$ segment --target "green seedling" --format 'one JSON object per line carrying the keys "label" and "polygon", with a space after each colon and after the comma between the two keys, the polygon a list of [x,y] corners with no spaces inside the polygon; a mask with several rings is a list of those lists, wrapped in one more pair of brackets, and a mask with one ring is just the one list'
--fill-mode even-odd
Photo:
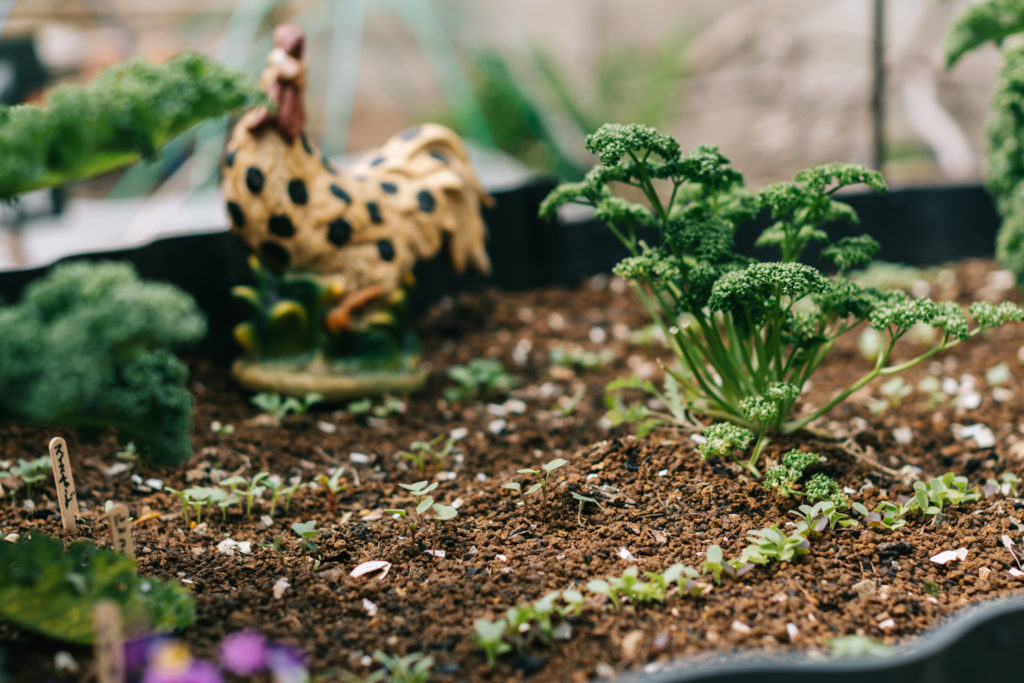
{"label": "green seedling", "polygon": [[226,478],[220,482],[220,486],[225,486],[230,487],[232,493],[244,499],[245,503],[245,516],[250,517],[255,499],[261,496],[267,489],[263,482],[270,476],[269,472],[264,471],[253,476],[250,481],[239,475]]}
{"label": "green seedling", "polygon": [[797,533],[805,537],[821,534],[826,529],[833,530],[838,526],[847,527],[856,525],[856,521],[851,519],[844,513],[840,512],[835,503],[829,500],[823,500],[811,505],[800,505],[797,510],[790,510],[789,513],[797,517],[798,521],[794,524]]}
{"label": "green seedling", "polygon": [[129,441],[123,448],[115,453],[116,458],[124,462],[133,463],[138,459],[139,454],[134,441]]}
{"label": "green seedling", "polygon": [[19,458],[16,464],[5,471],[0,471],[0,478],[20,481],[24,489],[25,499],[32,499],[32,486],[44,481],[51,469],[51,461],[49,455],[44,455],[37,458],[27,460]]}
{"label": "green seedling", "polygon": [[945,505],[958,505],[979,500],[981,496],[981,492],[977,490],[969,490],[970,484],[966,477],[954,475],[951,471],[939,477],[933,478],[927,482],[914,482],[914,495],[909,502],[911,509],[918,511],[926,515],[939,515]]}
{"label": "green seedling", "polygon": [[574,491],[570,492],[572,498],[578,502],[577,519],[579,526],[583,526],[582,518],[582,514],[585,504],[590,503],[596,505],[599,509],[604,510],[603,506],[595,499],[591,497],[583,495]]}
{"label": "green seedling", "polygon": [[582,371],[589,371],[601,369],[610,363],[614,359],[614,354],[611,349],[603,349],[599,351],[588,351],[576,346],[570,347],[558,346],[550,349],[549,356],[551,365]]}
{"label": "green seedling", "polygon": [[706,575],[710,574],[717,585],[721,584],[721,577],[723,573],[728,573],[731,569],[730,565],[724,561],[723,552],[719,545],[715,544],[708,547],[705,553],[705,559],[701,566],[701,575]]}
{"label": "green seedling", "polygon": [[219,506],[225,518],[227,505],[241,502],[237,497],[230,503],[220,505],[231,499],[231,494],[223,489],[212,487],[195,486],[182,490],[178,490],[168,487],[163,489],[177,495],[182,505],[184,522],[189,523],[189,509],[195,513],[195,522],[198,524],[202,522],[202,512],[206,505],[210,504]]}
{"label": "green seedling", "polygon": [[477,397],[487,397],[510,390],[518,384],[518,380],[513,376],[507,373],[501,361],[492,359],[474,359],[465,365],[455,365],[448,368],[447,376],[458,385],[448,388],[445,393],[446,399],[450,402],[465,402]]}
{"label": "green seedling", "polygon": [[866,506],[859,502],[853,502],[852,506],[854,510],[863,516],[865,525],[869,527],[882,527],[891,531],[901,528],[906,525],[905,515],[910,511],[908,505],[901,505],[887,501],[881,501],[873,510],[869,510]]}
{"label": "green seedling", "polygon": [[1001,475],[999,480],[993,479],[988,479],[982,491],[985,498],[989,498],[996,494],[1000,494],[1005,497],[1018,497],[1018,491],[1019,479],[1013,472],[1006,472]]}
{"label": "green seedling", "polygon": [[809,543],[806,537],[798,532],[788,536],[779,529],[778,524],[758,530],[748,532],[748,539],[750,543],[732,563],[737,568],[749,563],[760,566],[773,562],[791,562],[799,556],[809,552]]}
{"label": "green seedling", "polygon": [[438,486],[437,482],[430,483],[424,480],[411,484],[398,484],[403,488],[407,490],[413,495],[415,504],[412,514],[403,509],[388,509],[383,512],[390,514],[394,514],[405,518],[410,530],[410,537],[414,537],[417,530],[426,519],[427,512],[433,511],[433,520],[438,523],[452,519],[458,515],[457,507],[435,503],[433,497],[429,495]]}
{"label": "green seedling", "polygon": [[412,653],[402,657],[390,656],[379,650],[373,652],[373,659],[386,668],[390,683],[427,683],[430,678],[431,669],[434,664],[434,658],[420,653]]}
{"label": "green seedling", "polygon": [[385,395],[380,403],[375,406],[371,398],[366,398],[346,404],[346,411],[353,415],[370,415],[381,419],[389,417],[390,415],[404,413],[406,410],[406,404],[401,400],[389,395]]}
{"label": "green seedling", "polygon": [[[429,464],[437,469],[441,468],[448,456],[452,453],[455,443],[462,438],[462,434],[455,436],[441,434],[428,441],[413,441],[408,451],[399,451],[398,456],[412,463],[419,471],[424,472]],[[445,445],[438,447],[443,440]]]}
{"label": "green seedling", "polygon": [[215,420],[210,423],[210,429],[213,433],[223,437],[232,435],[235,433],[235,429],[234,425]]}
{"label": "green seedling", "polygon": [[518,482],[506,483],[503,487],[514,491],[520,494],[524,501],[526,497],[540,491],[543,497],[546,497],[545,487],[552,472],[566,464],[565,460],[561,458],[556,458],[542,465],[540,470],[529,468],[517,470],[518,474],[526,474],[535,476],[537,480],[524,490]]}
{"label": "green seedling", "polygon": [[932,581],[927,580],[923,582],[923,585],[926,593],[937,599],[941,596],[941,590],[940,585]]}
{"label": "green seedling", "polygon": [[282,497],[284,500],[284,507],[286,512],[290,510],[290,505],[292,498],[301,486],[301,480],[291,485],[286,486],[284,479],[277,475],[270,475],[262,482],[271,493],[271,500],[268,515],[273,518],[277,504]]}
{"label": "green seedling", "polygon": [[479,618],[474,621],[475,632],[474,641],[479,648],[484,650],[488,665],[493,668],[498,657],[512,650],[512,646],[504,641],[504,635],[507,628],[507,623],[505,619],[499,619],[495,621]]}
{"label": "green seedling", "polygon": [[272,418],[274,426],[280,427],[288,414],[305,415],[312,406],[322,401],[323,396],[315,392],[309,392],[301,399],[294,397],[284,397],[275,393],[258,393],[251,398],[251,403]]}
{"label": "green seedling", "polygon": [[[560,206],[573,203],[591,206],[630,255],[615,267],[615,274],[630,281],[636,295],[664,335],[682,372],[665,367],[678,383],[688,412],[739,426],[754,436],[747,466],[752,473],[772,437],[800,432],[875,379],[893,377],[988,329],[1024,319],[1024,310],[1012,303],[974,303],[967,312],[957,304],[913,297],[902,290],[883,291],[859,285],[846,275],[853,268],[869,264],[880,246],[868,235],[831,240],[823,227],[836,222],[856,223],[854,210],[832,197],[842,188],[862,184],[880,194],[887,189],[879,173],[858,165],[833,163],[800,171],[792,182],[775,183],[756,193],[745,188],[742,176],[715,147],[703,147],[684,155],[677,141],[646,125],[607,124],[586,138],[586,146],[600,161],[581,182],[563,184],[551,192],[540,208],[541,217],[554,218]],[[822,404],[810,404],[803,390],[842,336],[865,323],[883,335],[874,360],[859,378],[833,392]],[[771,217],[755,244],[777,250],[777,261],[760,262],[734,251],[734,234],[763,211]],[[911,359],[890,362],[896,343],[921,322],[938,331],[930,345]],[[811,243],[824,243],[820,257],[836,266],[833,277],[799,261]],[[625,186],[647,199],[643,205],[614,194],[614,189]],[[644,227],[658,231],[659,244],[653,247],[641,238]]]}
{"label": "green seedling", "polygon": [[291,529],[296,534],[302,539],[304,547],[311,552],[315,552],[317,548],[316,543],[312,540],[318,535],[323,532],[323,529],[316,529],[316,520],[311,520],[307,522],[297,522],[292,524]]}
{"label": "green seedling", "polygon": [[328,475],[326,474],[318,476],[315,480],[317,483],[325,488],[328,501],[328,505],[331,510],[336,509],[338,494],[347,489],[347,482],[342,481],[341,478],[345,470],[344,466],[338,466]]}

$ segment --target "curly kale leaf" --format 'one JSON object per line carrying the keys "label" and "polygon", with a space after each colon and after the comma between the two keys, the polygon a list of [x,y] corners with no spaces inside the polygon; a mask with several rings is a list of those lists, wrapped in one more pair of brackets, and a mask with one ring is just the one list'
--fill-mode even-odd
{"label": "curly kale leaf", "polygon": [[947,40],[946,53],[946,65],[949,69],[965,54],[988,42],[992,42],[999,45],[1008,37],[1024,31],[1024,5],[1018,0],[989,0],[970,6],[957,20]]}
{"label": "curly kale leaf", "polygon": [[196,615],[192,598],[180,584],[136,576],[135,560],[85,541],[73,542],[65,552],[62,541],[34,530],[12,543],[0,543],[0,616],[24,627],[52,638],[83,644],[93,641],[93,610],[100,600],[113,600],[119,605],[128,630],[132,632],[168,632],[191,625]]}
{"label": "curly kale leaf", "polygon": [[169,349],[197,340],[205,331],[205,321],[191,298],[170,285],[140,281],[128,264],[75,262],[55,267],[46,278],[29,285],[20,303],[0,310],[0,385],[9,388],[0,395],[0,416],[48,426],[114,427],[141,446],[143,454],[164,465],[180,463],[192,455],[189,433],[193,399],[184,386],[188,371]]}
{"label": "curly kale leaf", "polygon": [[257,85],[245,77],[199,55],[183,54],[160,66],[138,61],[112,67],[104,72],[88,87],[64,86],[56,88],[47,98],[46,106],[22,105],[0,108],[0,199],[8,200],[28,190],[90,177],[133,162],[140,158],[151,159],[160,147],[203,120],[264,102],[265,97]]}

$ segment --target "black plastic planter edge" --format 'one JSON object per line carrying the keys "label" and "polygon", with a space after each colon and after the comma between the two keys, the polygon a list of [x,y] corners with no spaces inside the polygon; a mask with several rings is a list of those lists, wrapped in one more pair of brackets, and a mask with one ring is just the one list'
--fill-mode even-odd
{"label": "black plastic planter edge", "polygon": [[935,629],[896,648],[887,656],[841,659],[811,658],[798,654],[768,656],[761,653],[738,652],[676,660],[651,673],[630,672],[619,683],[818,683],[824,681],[831,683],[940,683],[1010,683],[1024,680],[1020,656],[1024,641],[1024,599],[1015,597],[995,600],[968,608]]}

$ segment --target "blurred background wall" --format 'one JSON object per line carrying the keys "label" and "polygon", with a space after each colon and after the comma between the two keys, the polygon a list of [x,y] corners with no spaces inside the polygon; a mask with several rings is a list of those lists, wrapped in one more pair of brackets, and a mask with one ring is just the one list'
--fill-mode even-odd
{"label": "blurred background wall", "polygon": [[[592,163],[583,150],[583,136],[604,121],[638,121],[661,127],[687,147],[716,143],[756,186],[788,178],[807,165],[835,160],[875,164],[872,125],[872,48],[875,6],[884,6],[884,172],[891,185],[978,181],[990,98],[1000,59],[992,47],[968,55],[950,74],[943,69],[942,56],[948,27],[970,0],[503,0],[179,0],[171,4],[143,0],[0,0],[0,41],[32,38],[40,61],[56,81],[87,81],[105,66],[134,56],[159,61],[183,50],[197,50],[257,76],[267,55],[273,25],[284,20],[300,24],[307,30],[310,89],[307,94],[310,133],[333,156],[371,147],[413,122],[431,119],[449,123],[481,148],[500,147],[536,173],[576,177]],[[73,188],[72,194],[111,197],[146,195],[163,186],[180,189],[212,186],[228,122],[210,124],[166,153],[158,166],[132,170]]]}

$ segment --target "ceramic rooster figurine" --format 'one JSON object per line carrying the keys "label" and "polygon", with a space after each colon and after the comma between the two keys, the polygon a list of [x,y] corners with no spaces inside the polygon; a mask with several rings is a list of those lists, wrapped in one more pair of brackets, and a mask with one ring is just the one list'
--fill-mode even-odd
{"label": "ceramic rooster figurine", "polygon": [[[461,140],[448,128],[435,124],[417,125],[397,135],[344,171],[336,169],[303,133],[304,35],[297,26],[285,24],[275,28],[274,45],[260,82],[276,105],[276,111],[263,107],[248,112],[235,127],[224,155],[221,185],[233,231],[245,241],[266,267],[257,273],[258,288],[236,288],[236,292],[264,316],[235,331],[249,358],[271,359],[311,352],[310,345],[323,347],[315,355],[320,366],[326,358],[335,363],[334,375],[350,375],[356,370],[391,368],[396,364],[385,355],[359,363],[360,349],[379,349],[381,337],[390,334],[397,348],[405,348],[395,320],[417,260],[434,257],[446,243],[451,264],[458,273],[470,265],[485,275],[491,267],[484,245],[486,230],[479,210],[493,201],[480,186]],[[256,389],[269,389],[261,383],[243,381]],[[367,347],[367,335],[377,339]],[[366,392],[339,392],[339,396]]]}

